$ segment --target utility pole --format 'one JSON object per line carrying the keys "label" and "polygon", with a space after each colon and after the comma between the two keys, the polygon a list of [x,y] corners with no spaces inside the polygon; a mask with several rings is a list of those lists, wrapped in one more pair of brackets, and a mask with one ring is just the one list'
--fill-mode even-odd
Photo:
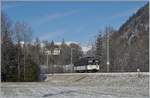
{"label": "utility pole", "polygon": [[48,61],[49,58],[48,57],[49,57],[47,53],[46,55],[47,55],[47,72],[49,72],[49,68]]}
{"label": "utility pole", "polygon": [[73,66],[73,49],[75,48],[71,48],[71,56],[70,60],[71,60],[70,64],[72,67],[72,73],[74,69]]}
{"label": "utility pole", "polygon": [[18,81],[20,81],[20,53],[19,48],[20,50],[20,44],[19,46],[20,42],[19,40],[18,42],[18,46],[17,49],[18,47],[18,52],[17,57],[18,63],[17,61],[18,65],[17,67],[18,73]]}
{"label": "utility pole", "polygon": [[26,66],[25,65],[26,63],[25,62],[26,58],[25,57],[26,57],[25,52],[26,50],[25,49],[26,45],[25,47],[25,40],[24,42],[24,80],[25,82],[26,75],[25,70],[26,72]]}
{"label": "utility pole", "polygon": [[48,66],[47,72],[49,73],[50,70],[49,65],[49,55],[51,55],[51,51],[47,51],[46,56],[47,54],[47,68]]}
{"label": "utility pole", "polygon": [[109,69],[110,65],[109,67],[110,63],[109,58],[109,32],[110,28],[108,27],[106,27],[106,43],[107,47],[106,45],[107,49],[107,72],[111,71],[109,70],[110,68]]}
{"label": "utility pole", "polygon": [[[56,48],[52,51],[51,50],[47,50],[45,51],[47,58],[47,68],[48,66],[47,72],[49,72],[49,54],[51,57],[55,55],[56,57],[56,55],[60,55],[60,49]],[[54,70],[53,72],[54,68],[53,66],[54,62],[52,59],[53,64],[51,66],[51,70],[52,74],[54,74]]]}
{"label": "utility pole", "polygon": [[71,48],[71,60],[70,64],[72,65],[72,54],[73,48]]}
{"label": "utility pole", "polygon": [[45,53],[45,54],[47,58],[47,62],[46,60],[47,66],[47,74],[49,71],[49,63],[48,65],[49,61],[49,56],[47,55],[50,55],[50,51],[46,50]]}

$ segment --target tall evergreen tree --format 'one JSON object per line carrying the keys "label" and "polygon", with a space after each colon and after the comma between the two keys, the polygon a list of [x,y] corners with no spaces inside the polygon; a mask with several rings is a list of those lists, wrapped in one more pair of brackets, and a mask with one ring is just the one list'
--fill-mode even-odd
{"label": "tall evergreen tree", "polygon": [[102,32],[99,32],[98,36],[96,40],[96,57],[98,57],[101,62],[102,60],[102,51],[103,53],[102,48]]}

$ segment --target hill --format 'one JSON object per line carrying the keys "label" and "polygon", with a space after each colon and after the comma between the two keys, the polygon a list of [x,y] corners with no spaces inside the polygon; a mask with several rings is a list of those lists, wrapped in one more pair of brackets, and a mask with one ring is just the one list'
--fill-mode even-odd
{"label": "hill", "polygon": [[110,45],[111,61],[111,70],[114,71],[136,71],[138,67],[141,71],[148,71],[149,69],[149,58],[148,54],[149,52],[148,48],[149,44],[149,3],[148,3],[143,7],[141,8],[132,16],[122,25],[118,31],[111,34],[110,40],[111,46]]}

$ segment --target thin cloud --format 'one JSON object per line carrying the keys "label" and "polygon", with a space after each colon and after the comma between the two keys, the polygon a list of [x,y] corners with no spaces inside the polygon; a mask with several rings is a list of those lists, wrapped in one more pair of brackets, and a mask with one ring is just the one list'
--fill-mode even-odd
{"label": "thin cloud", "polygon": [[16,1],[12,2],[6,1],[2,1],[1,6],[2,4],[2,9],[8,9],[6,10],[12,9],[18,7],[23,7],[27,6],[28,3],[24,4],[15,2]]}
{"label": "thin cloud", "polygon": [[74,10],[72,10],[68,12],[57,13],[49,14],[47,15],[31,21],[33,22],[31,23],[34,23],[34,26],[38,26],[51,21],[65,17],[74,15],[75,14],[79,12],[80,11]]}
{"label": "thin cloud", "polygon": [[56,32],[51,32],[43,34],[42,32],[42,35],[38,38],[41,40],[47,40],[51,39],[51,40],[57,37],[59,37],[66,32],[60,31],[54,31]]}
{"label": "thin cloud", "polygon": [[[111,25],[111,21],[114,20],[115,20],[122,17],[130,17],[131,16],[135,13],[136,13],[139,8],[134,8],[126,11],[114,13],[111,15],[103,17],[100,16],[96,19],[96,22],[100,22],[98,23],[102,24],[104,24],[102,23],[107,24],[102,26],[106,27],[104,26],[109,25]],[[87,28],[90,27],[93,23],[94,25],[95,21],[94,21],[89,24],[87,24],[83,27],[85,28]],[[97,20],[101,19],[99,18],[104,18],[102,20],[98,21],[97,21]],[[127,19],[128,19],[129,18],[127,18]],[[119,25],[119,27],[120,27],[120,26]]]}

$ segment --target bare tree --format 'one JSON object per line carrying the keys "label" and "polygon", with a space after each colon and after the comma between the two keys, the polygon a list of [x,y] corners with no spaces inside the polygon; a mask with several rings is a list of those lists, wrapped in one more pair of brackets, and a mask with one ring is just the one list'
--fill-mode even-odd
{"label": "bare tree", "polygon": [[18,79],[20,80],[21,71],[20,73],[21,70],[20,67],[21,67],[20,62],[21,57],[20,59],[21,54],[19,50],[23,50],[23,56],[24,54],[23,63],[23,78],[25,81],[25,77],[26,73],[25,74],[26,69],[25,64],[26,66],[26,46],[29,42],[30,44],[30,42],[32,38],[32,30],[31,29],[26,23],[22,22],[17,22],[15,25],[16,39],[16,40],[18,47],[18,58],[17,56],[18,60]]}

